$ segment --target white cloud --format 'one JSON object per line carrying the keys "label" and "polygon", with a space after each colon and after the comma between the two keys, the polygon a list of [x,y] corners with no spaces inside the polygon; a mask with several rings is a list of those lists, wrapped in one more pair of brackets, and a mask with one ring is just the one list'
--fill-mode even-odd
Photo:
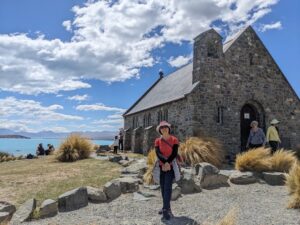
{"label": "white cloud", "polygon": [[112,115],[108,115],[107,118],[112,119],[123,119],[123,118],[122,114],[114,114]]}
{"label": "white cloud", "polygon": [[192,56],[190,55],[188,56],[181,56],[175,57],[177,58],[171,57],[168,61],[168,63],[173,67],[180,67],[187,64],[188,63],[189,63],[192,58]]}
{"label": "white cloud", "polygon": [[125,109],[121,109],[121,108],[105,106],[104,104],[100,103],[95,103],[97,104],[89,105],[78,105],[76,108],[76,110],[83,111],[112,111],[125,112]]}
{"label": "white cloud", "polygon": [[63,41],[58,39],[48,40],[42,35],[35,39],[29,37],[25,34],[0,34],[0,90],[11,91],[26,94],[53,93],[91,87],[87,80],[96,79],[108,82],[123,81],[139,75],[140,68],[152,66],[156,61],[152,54],[152,50],[162,47],[165,43],[170,42],[192,41],[195,36],[211,27],[214,21],[222,21],[227,27],[230,34],[244,26],[253,23],[267,14],[271,12],[271,6],[277,4],[278,0],[194,0],[185,1],[169,0],[136,0],[100,1],[89,1],[83,6],[77,6],[73,7],[74,16],[73,20],[63,22],[63,26],[68,30],[72,30],[73,37],[71,41]]}
{"label": "white cloud", "polygon": [[88,99],[90,97],[86,94],[84,95],[77,95],[69,97],[68,98],[69,100],[84,101]]}
{"label": "white cloud", "polygon": [[94,121],[93,120],[92,124],[121,124],[125,121],[122,119],[102,119]]}
{"label": "white cloud", "polygon": [[63,21],[62,25],[64,26],[66,30],[71,32],[72,30],[72,25],[70,20],[65,20],[67,21]]}
{"label": "white cloud", "polygon": [[260,27],[260,31],[263,32],[268,31],[266,30],[278,29],[276,30],[282,29],[282,25],[280,21],[270,24],[264,24]]}
{"label": "white cloud", "polygon": [[56,105],[58,104],[47,106],[42,106],[40,102],[35,101],[31,100],[20,100],[13,97],[8,97],[0,100],[0,106],[1,104],[0,112],[3,116],[1,117],[8,118],[13,118],[20,117],[25,119],[34,121],[38,120],[42,122],[43,121],[60,121],[69,120],[74,121],[83,120],[83,118],[79,116],[75,116],[54,112],[64,108],[60,105]]}

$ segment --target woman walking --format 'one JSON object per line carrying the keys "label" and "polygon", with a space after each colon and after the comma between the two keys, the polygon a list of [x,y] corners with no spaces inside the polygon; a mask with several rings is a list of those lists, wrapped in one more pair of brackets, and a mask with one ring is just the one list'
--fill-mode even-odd
{"label": "woman walking", "polygon": [[158,159],[160,175],[159,173],[159,181],[161,189],[161,192],[163,200],[163,208],[159,212],[159,214],[163,214],[163,219],[169,220],[172,215],[170,203],[171,199],[172,191],[172,185],[173,179],[178,180],[180,179],[179,169],[177,164],[176,159],[178,152],[178,148],[179,144],[178,139],[174,136],[170,135],[171,126],[167,121],[163,121],[157,126],[157,130],[161,135],[161,137],[155,140],[155,146],[156,154]]}
{"label": "woman walking", "polygon": [[252,148],[256,148],[260,147],[265,146],[266,140],[265,135],[262,129],[258,127],[258,122],[256,121],[252,121],[250,125],[251,127],[251,128],[248,139],[246,147],[252,149]]}
{"label": "woman walking", "polygon": [[273,153],[278,149],[279,145],[279,143],[281,143],[278,130],[277,125],[279,122],[277,119],[273,119],[270,123],[272,125],[268,128],[267,133],[267,141],[268,141]]}

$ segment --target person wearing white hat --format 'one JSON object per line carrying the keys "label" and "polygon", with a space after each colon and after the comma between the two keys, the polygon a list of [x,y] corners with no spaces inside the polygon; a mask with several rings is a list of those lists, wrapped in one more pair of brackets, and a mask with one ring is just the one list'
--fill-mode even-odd
{"label": "person wearing white hat", "polygon": [[270,123],[272,125],[268,128],[266,137],[267,139],[267,143],[268,141],[271,148],[273,154],[278,148],[281,141],[279,135],[279,133],[277,125],[280,122],[276,119],[272,119]]}
{"label": "person wearing white hat", "polygon": [[170,134],[171,126],[167,121],[162,121],[157,127],[157,131],[162,137],[155,139],[155,148],[157,157],[159,161],[160,172],[159,177],[159,181],[161,189],[161,192],[163,200],[163,208],[159,212],[159,214],[163,214],[163,219],[168,220],[171,218],[172,214],[170,204],[172,192],[172,183],[175,177],[176,181],[179,173],[178,167],[174,163],[178,154],[178,150],[179,144],[178,139],[174,136]]}

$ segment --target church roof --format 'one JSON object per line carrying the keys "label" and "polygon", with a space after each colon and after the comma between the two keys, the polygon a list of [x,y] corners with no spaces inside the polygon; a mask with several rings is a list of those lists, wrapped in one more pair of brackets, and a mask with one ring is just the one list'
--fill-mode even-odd
{"label": "church roof", "polygon": [[124,116],[138,112],[160,105],[180,99],[185,97],[185,95],[190,93],[193,89],[199,82],[195,82],[193,85],[192,79],[193,63],[191,63],[166,76],[161,79],[144,94],[135,104],[124,113]]}

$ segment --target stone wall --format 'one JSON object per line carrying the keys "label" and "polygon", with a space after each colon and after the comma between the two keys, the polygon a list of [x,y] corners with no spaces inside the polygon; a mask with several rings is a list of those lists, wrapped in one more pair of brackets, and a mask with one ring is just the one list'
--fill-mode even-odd
{"label": "stone wall", "polygon": [[[224,55],[220,53],[218,58],[208,57],[205,54],[204,43],[195,43],[194,56],[194,79],[202,84],[197,87],[195,91],[191,94],[191,102],[194,106],[194,110],[193,123],[198,124],[205,135],[215,137],[221,140],[228,154],[235,154],[239,152],[241,147],[240,134],[240,113],[243,106],[247,103],[259,108],[264,117],[261,121],[261,127],[267,127],[271,119],[276,118],[281,121],[280,128],[283,139],[289,139],[293,148],[299,142],[300,126],[300,116],[299,100],[284,77],[280,70],[250,26],[231,47]],[[200,39],[201,42],[205,42],[214,40],[217,45],[217,49],[219,49],[219,38],[217,34],[209,33]],[[220,105],[223,109],[223,124],[217,124],[217,110]],[[198,60],[198,55],[205,58]]]}

